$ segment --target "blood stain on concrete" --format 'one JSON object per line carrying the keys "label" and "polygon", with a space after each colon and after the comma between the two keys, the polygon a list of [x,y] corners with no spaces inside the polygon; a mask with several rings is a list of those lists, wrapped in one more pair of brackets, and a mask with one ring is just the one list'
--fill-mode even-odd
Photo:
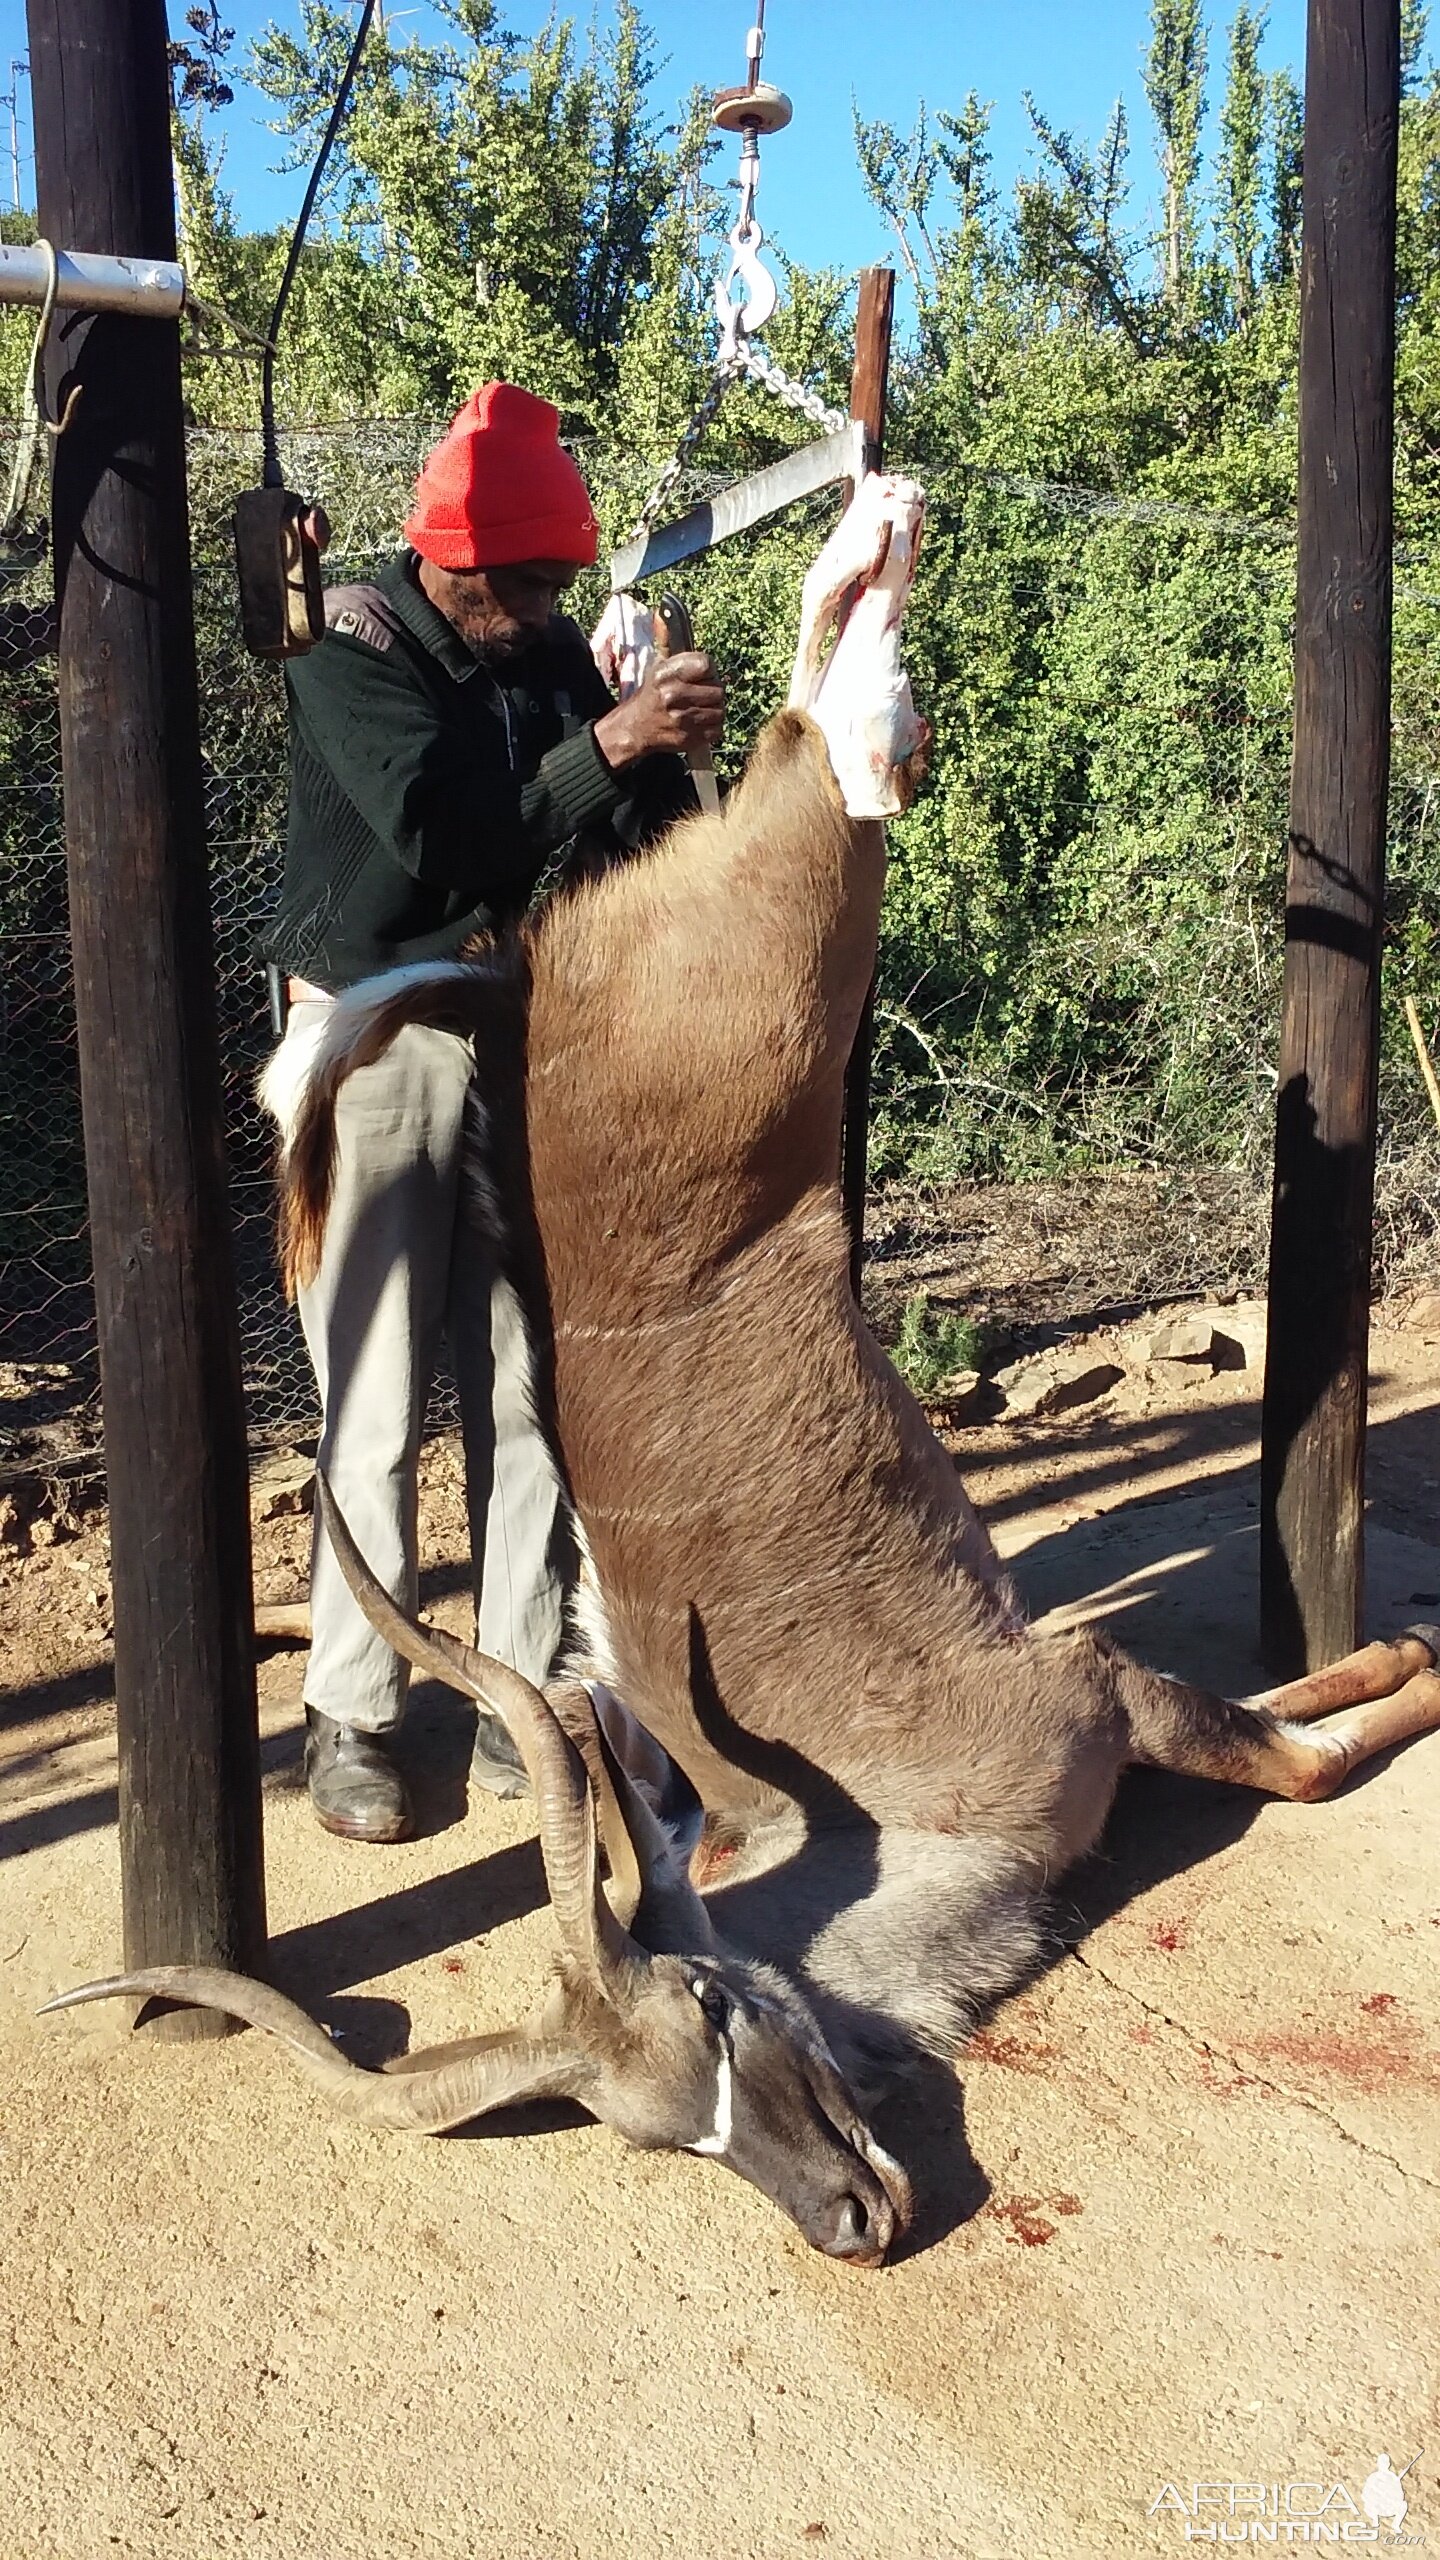
{"label": "blood stain on concrete", "polygon": [[1020,2196],[1001,2202],[991,2202],[984,2210],[993,2218],[1009,2225],[1005,2236],[1027,2247],[1045,2245],[1056,2236],[1056,2224],[1045,2218],[1050,2213],[1063,2217],[1081,2214],[1084,2208],[1079,2198],[1072,2193],[1064,2192],[1046,2197]]}
{"label": "blood stain on concrete", "polygon": [[1228,2100],[1257,2085],[1253,2077],[1236,2064],[1206,2048],[1199,2055],[1199,2071],[1202,2084],[1211,2095]]}
{"label": "blood stain on concrete", "polygon": [[1059,2058],[1059,2048],[1041,2039],[1030,2041],[1020,2036],[1000,2034],[990,2030],[981,2030],[972,2036],[966,2048],[966,2059],[984,2061],[997,2067],[1031,2075],[1044,2075],[1047,2064]]}
{"label": "blood stain on concrete", "polygon": [[1244,2052],[1269,2068],[1290,2068],[1343,2081],[1360,2090],[1379,2091],[1399,2085],[1440,2088],[1440,2053],[1359,2039],[1336,2033],[1324,2034],[1288,2034],[1245,2040]]}

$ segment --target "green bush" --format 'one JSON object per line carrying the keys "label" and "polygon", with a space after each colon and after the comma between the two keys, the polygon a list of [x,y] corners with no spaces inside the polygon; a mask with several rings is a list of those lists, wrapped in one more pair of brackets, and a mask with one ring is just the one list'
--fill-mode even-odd
{"label": "green bush", "polygon": [[890,1357],[922,1403],[940,1396],[959,1374],[977,1368],[984,1346],[980,1329],[970,1320],[948,1310],[934,1308],[926,1290],[915,1291],[906,1302]]}

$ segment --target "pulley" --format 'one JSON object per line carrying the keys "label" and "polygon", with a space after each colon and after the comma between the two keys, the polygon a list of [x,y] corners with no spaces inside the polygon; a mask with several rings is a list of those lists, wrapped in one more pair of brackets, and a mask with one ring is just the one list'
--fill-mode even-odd
{"label": "pulley", "polygon": [[716,128],[726,133],[743,133],[747,125],[753,125],[757,134],[769,136],[782,130],[793,120],[793,106],[788,96],[772,84],[758,81],[753,85],[722,89],[716,93],[710,121]]}
{"label": "pulley", "polygon": [[[756,21],[746,36],[746,82],[715,93],[711,122],[719,132],[740,134],[739,213],[727,236],[730,264],[716,279],[713,293],[720,334],[711,381],[643,506],[632,539],[611,557],[612,585],[617,593],[653,570],[710,547],[712,542],[841,477],[863,477],[863,466],[849,459],[846,416],[789,374],[753,342],[777,308],[780,287],[760,256],[765,237],[754,210],[760,175],[759,137],[781,131],[793,120],[790,98],[759,76],[764,44],[765,0],[756,0]],[[720,500],[681,519],[662,539],[680,544],[657,556],[654,526],[730,385],[744,378],[755,382],[822,430],[824,443],[791,454],[740,486],[748,492],[747,508],[730,522],[719,524]],[[837,438],[846,458],[836,461]]]}
{"label": "pulley", "polygon": [[739,179],[740,208],[737,220],[727,236],[732,258],[727,275],[715,283],[715,305],[721,333],[717,361],[722,370],[743,364],[749,339],[763,329],[777,307],[779,286],[760,258],[765,236],[754,212],[760,178],[759,137],[782,131],[792,120],[793,108],[787,95],[758,76],[764,45],[764,0],[756,0],[756,20],[746,39],[747,75],[745,84],[717,92],[710,121],[720,131],[741,136]]}

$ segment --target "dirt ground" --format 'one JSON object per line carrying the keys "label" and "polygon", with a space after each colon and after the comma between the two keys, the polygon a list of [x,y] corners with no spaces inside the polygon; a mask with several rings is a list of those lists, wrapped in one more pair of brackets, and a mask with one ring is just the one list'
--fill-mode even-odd
{"label": "dirt ground", "polygon": [[[61,1505],[0,1550],[0,2264],[0,2560],[461,2560],[753,2560],[817,2549],[847,2560],[1042,2560],[1179,2549],[1187,2529],[1270,2520],[1281,2544],[1365,2525],[1361,2488],[1382,2453],[1405,2465],[1410,2539],[1440,2536],[1440,2050],[1433,1995],[1440,1944],[1440,1737],[1392,1754],[1332,1804],[1308,1810],[1146,1774],[1128,1779],[1100,1852],[1057,1890],[1054,1961],[973,2040],[953,2121],[897,2128],[926,2196],[919,2230],[899,2265],[857,2276],[816,2258],[762,2198],[705,2161],[628,2152],[607,2131],[561,2114],[413,2145],[329,2123],[313,2093],[258,2036],[166,2046],[101,2008],[36,2023],[51,1991],[116,1965],[120,1941],[104,1514],[67,1520]],[[1010,1291],[1020,1348],[1074,1326],[1122,1375],[1098,1403],[1026,1425],[996,1417],[948,1435],[1034,1610],[1103,1615],[1148,1659],[1238,1691],[1255,1688],[1256,1373],[1139,1364],[1132,1311],[1108,1327],[1057,1290],[1053,1251],[1037,1237],[1037,1284]],[[551,1938],[527,1807],[465,1800],[470,1714],[442,1691],[418,1689],[406,1735],[423,1832],[401,1848],[366,1851],[318,1832],[297,1779],[301,1656],[274,1650],[261,1663],[273,1973],[367,2060],[516,2017],[541,1989]],[[1390,1320],[1375,1331],[1369,1605],[1377,1628],[1440,1613],[1440,1340]],[[434,1613],[465,1621],[457,1452],[442,1441],[425,1455],[424,1564]],[[308,1520],[284,1511],[256,1528],[258,1595],[283,1600],[303,1586]],[[929,1247],[936,1298],[964,1302],[955,1240]]]}

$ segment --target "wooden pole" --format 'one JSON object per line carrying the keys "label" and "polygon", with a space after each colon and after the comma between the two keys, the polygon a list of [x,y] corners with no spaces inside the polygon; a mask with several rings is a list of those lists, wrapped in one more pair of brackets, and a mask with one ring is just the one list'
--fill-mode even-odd
{"label": "wooden pole", "polygon": [[[74,978],[111,1525],[125,1962],[257,1967],[265,1939],[246,1455],[216,1026],[214,962],[205,854],[178,325],[148,317],[74,313],[57,318],[49,365],[52,405],[80,395],[54,450],[52,513],[58,620],[59,700]],[[59,247],[173,260],[175,251],[165,0],[28,0],[40,231]],[[166,2031],[200,2036],[223,2024],[205,2012],[175,2012]]]}
{"label": "wooden pole", "polygon": [[1289,1677],[1349,1652],[1362,1639],[1364,1458],[1386,812],[1389,747],[1396,164],[1399,82],[1399,0],[1309,0],[1305,123],[1295,717],[1262,1451],[1262,1643],[1274,1674]]}
{"label": "wooden pole", "polygon": [[[864,429],[866,470],[882,468],[895,281],[893,269],[871,266],[860,273],[851,390],[851,415]],[[875,985],[871,980],[846,1074],[841,1175],[842,1198],[850,1241],[850,1278],[856,1302],[860,1300],[864,1237],[871,1067],[873,1053]],[[853,494],[853,484],[846,483],[846,502]]]}

